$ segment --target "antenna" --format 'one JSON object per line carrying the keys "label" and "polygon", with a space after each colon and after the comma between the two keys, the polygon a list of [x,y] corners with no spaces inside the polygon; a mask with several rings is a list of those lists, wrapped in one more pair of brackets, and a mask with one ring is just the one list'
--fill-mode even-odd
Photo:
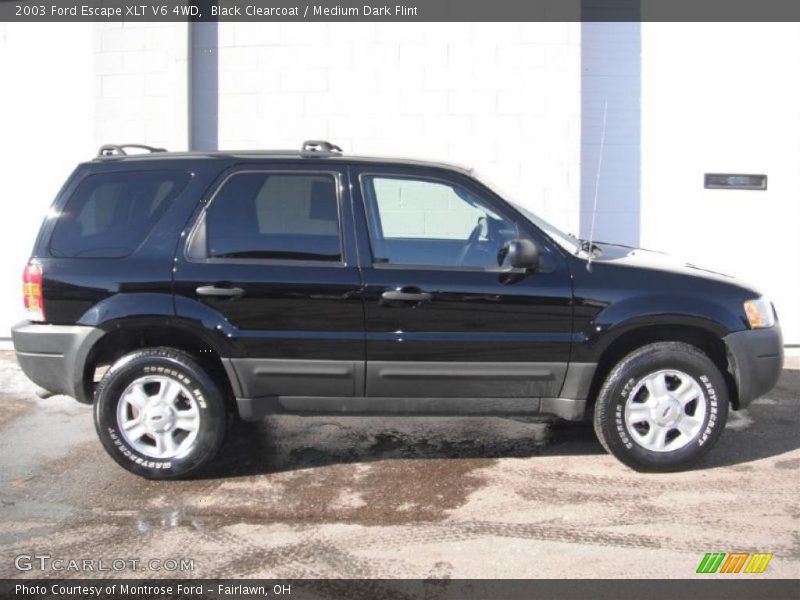
{"label": "antenna", "polygon": [[603,115],[601,135],[597,168],[595,181],[594,192],[592,216],[588,241],[588,245],[589,257],[587,261],[587,270],[591,272],[592,259],[594,255],[592,248],[593,244],[596,216],[600,178],[604,149],[606,132],[607,112],[608,101],[604,99]]}

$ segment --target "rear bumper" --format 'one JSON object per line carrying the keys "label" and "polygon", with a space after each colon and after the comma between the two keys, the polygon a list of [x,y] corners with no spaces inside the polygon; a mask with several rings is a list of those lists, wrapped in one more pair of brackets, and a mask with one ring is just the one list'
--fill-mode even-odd
{"label": "rear bumper", "polygon": [[735,379],[738,390],[738,401],[737,408],[744,408],[753,400],[770,391],[776,384],[780,376],[784,358],[782,332],[778,324],[772,328],[749,330],[732,333],[724,338],[728,352],[729,369]]}
{"label": "rear bumper", "polygon": [[84,384],[84,371],[87,357],[94,344],[103,334],[102,330],[93,327],[49,325],[23,321],[12,327],[11,333],[18,362],[23,371],[29,379],[49,392],[71,396],[84,403],[92,403],[91,391]]}

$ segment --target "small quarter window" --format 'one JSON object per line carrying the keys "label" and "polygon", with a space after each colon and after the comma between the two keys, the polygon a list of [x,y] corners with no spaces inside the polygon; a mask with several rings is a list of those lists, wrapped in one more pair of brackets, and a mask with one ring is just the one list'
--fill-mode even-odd
{"label": "small quarter window", "polygon": [[190,178],[189,174],[183,172],[151,171],[147,172],[122,172],[106,173],[88,176],[79,185],[68,201],[58,217],[50,242],[50,252],[53,257],[108,258],[119,258],[131,254],[143,241],[171,203],[183,190]]}
{"label": "small quarter window", "polygon": [[330,174],[238,173],[232,176],[222,186],[206,213],[207,257],[222,259],[260,259],[341,262],[342,258],[340,241],[336,179]]}

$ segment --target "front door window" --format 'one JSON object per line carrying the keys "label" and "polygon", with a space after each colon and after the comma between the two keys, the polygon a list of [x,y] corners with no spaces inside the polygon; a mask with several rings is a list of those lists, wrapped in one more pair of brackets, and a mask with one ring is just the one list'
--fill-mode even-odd
{"label": "front door window", "polygon": [[441,268],[463,268],[496,269],[504,263],[504,246],[518,235],[515,226],[492,209],[472,192],[453,184],[432,180],[380,175],[365,175],[362,179],[364,195],[369,209],[369,228],[374,264],[380,264]]}

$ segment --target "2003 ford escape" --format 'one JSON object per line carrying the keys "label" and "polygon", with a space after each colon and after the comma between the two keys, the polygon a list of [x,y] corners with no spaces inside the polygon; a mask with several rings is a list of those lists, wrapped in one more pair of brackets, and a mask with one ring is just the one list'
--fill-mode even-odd
{"label": "2003 ford escape", "polygon": [[739,409],[774,386],[783,364],[782,336],[772,305],[753,289],[731,279],[643,250],[575,239],[500,196],[465,169],[440,164],[348,156],[328,142],[306,142],[300,152],[169,153],[144,146],[145,153],[126,154],[126,146],[104,146],[95,160],[78,166],[59,194],[42,226],[24,274],[24,299],[30,318],[13,329],[14,346],[23,371],[42,388],[93,404],[97,432],[106,450],[122,467],[148,478],[184,477],[210,461],[221,447],[230,412],[251,420],[273,413],[324,414],[552,416],[570,420],[592,418],[600,442],[626,465],[643,470],[681,469],[707,452],[721,434],[730,408]]}

